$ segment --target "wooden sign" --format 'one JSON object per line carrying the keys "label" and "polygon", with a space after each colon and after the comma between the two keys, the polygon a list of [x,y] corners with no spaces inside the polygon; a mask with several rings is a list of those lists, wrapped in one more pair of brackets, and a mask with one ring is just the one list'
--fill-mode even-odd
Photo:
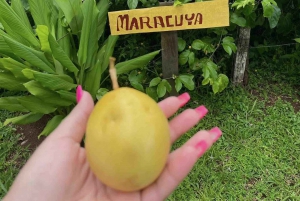
{"label": "wooden sign", "polygon": [[182,30],[207,28],[229,26],[229,9],[228,0],[216,0],[214,1],[199,2],[184,4],[180,6],[163,6],[150,8],[129,10],[110,12],[108,13],[111,32],[111,35],[120,35],[138,33],[158,32]]}

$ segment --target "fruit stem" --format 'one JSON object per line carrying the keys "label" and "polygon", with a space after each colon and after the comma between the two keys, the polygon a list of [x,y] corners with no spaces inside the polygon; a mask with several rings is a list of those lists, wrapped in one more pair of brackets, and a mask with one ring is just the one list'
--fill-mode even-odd
{"label": "fruit stem", "polygon": [[110,67],[109,71],[112,82],[113,88],[114,90],[119,88],[118,82],[117,79],[117,74],[115,66],[115,61],[117,60],[113,57],[110,57]]}

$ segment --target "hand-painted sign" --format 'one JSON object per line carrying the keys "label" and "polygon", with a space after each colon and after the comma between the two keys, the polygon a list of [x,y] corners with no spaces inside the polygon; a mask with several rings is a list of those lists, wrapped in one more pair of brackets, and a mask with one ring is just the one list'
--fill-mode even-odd
{"label": "hand-painted sign", "polygon": [[110,12],[108,13],[109,17],[110,27],[112,35],[120,35],[137,33],[158,32],[192,29],[197,29],[215,27],[229,26],[229,9],[228,0],[215,0],[213,1],[190,3],[179,6],[165,6],[142,9],[126,10],[122,11]]}

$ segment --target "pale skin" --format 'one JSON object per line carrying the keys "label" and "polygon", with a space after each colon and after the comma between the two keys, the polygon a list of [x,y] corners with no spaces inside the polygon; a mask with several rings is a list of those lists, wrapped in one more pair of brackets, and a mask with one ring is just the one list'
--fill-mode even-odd
{"label": "pale skin", "polygon": [[[94,201],[163,201],[173,192],[180,183],[188,174],[196,162],[204,153],[220,136],[212,131],[199,131],[181,147],[170,153],[167,163],[163,171],[157,180],[146,188],[139,191],[126,193],[112,189],[101,183],[93,174],[86,159],[85,149],[79,146],[84,135],[89,115],[94,107],[94,103],[91,97],[87,92],[83,92],[83,95],[80,101],[67,118],[60,124],[58,128],[51,133],[37,149],[25,165],[21,170],[3,201],[42,201],[75,201],[79,200]],[[170,129],[170,134],[172,143],[191,128],[198,123],[201,118],[194,109],[188,109],[169,121]],[[181,103],[177,97],[170,97],[158,103],[167,118],[171,117],[180,107]],[[207,144],[207,148],[196,146],[203,140]]]}

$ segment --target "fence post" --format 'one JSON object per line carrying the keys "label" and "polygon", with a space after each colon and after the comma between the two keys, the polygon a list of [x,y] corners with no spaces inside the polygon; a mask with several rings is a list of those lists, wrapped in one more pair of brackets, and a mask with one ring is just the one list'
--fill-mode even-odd
{"label": "fence post", "polygon": [[[162,58],[162,68],[163,78],[167,79],[171,86],[172,86],[172,90],[169,95],[178,95],[178,94],[175,88],[175,81],[176,80],[172,79],[173,75],[177,76],[179,71],[178,66],[178,46],[177,31],[169,31],[165,32],[161,32],[161,38]],[[172,6],[174,2],[160,2],[160,6]]]}
{"label": "fence post", "polygon": [[240,28],[239,31],[239,37],[238,42],[237,53],[235,59],[234,69],[233,76],[233,84],[237,85],[243,83],[245,74],[245,71],[248,67],[248,60],[250,37],[251,28]]}

